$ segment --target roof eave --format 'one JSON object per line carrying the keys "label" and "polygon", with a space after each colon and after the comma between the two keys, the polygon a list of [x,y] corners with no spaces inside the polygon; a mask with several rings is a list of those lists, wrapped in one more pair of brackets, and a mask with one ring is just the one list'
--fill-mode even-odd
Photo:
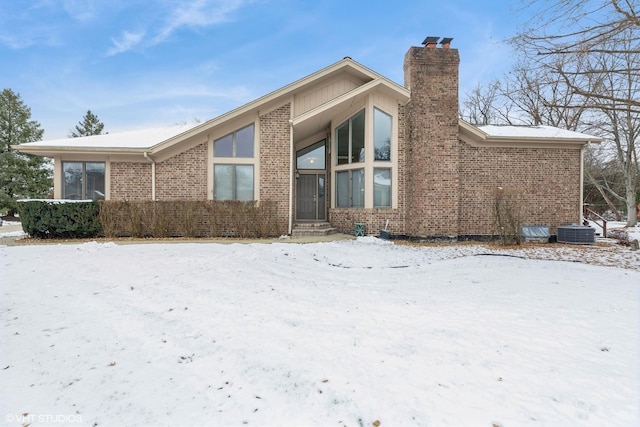
{"label": "roof eave", "polygon": [[589,144],[596,144],[601,143],[604,139],[595,137],[587,138],[542,137],[528,136],[503,136],[491,135],[459,118],[460,138],[470,145],[480,147],[513,147],[536,148],[554,147],[555,148],[577,148]]}
{"label": "roof eave", "polygon": [[402,87],[398,89],[397,85],[390,84],[390,82],[383,78],[379,78],[352,90],[319,106],[304,113],[292,119],[292,124],[295,126],[322,112],[329,110],[350,100],[358,96],[364,95],[374,91],[380,87],[389,90],[396,98],[400,102],[404,103],[408,102],[410,94],[408,90]]}
{"label": "roof eave", "polygon": [[26,154],[38,155],[48,157],[53,157],[60,154],[85,154],[87,153],[103,155],[118,154],[140,154],[150,151],[150,147],[127,148],[119,147],[79,147],[57,146],[26,146],[18,144],[16,145],[12,145],[11,148]]}
{"label": "roof eave", "polygon": [[372,80],[378,79],[382,79],[386,81],[388,85],[394,85],[401,89],[405,89],[371,70],[348,57],[333,64],[281,88],[267,94],[257,99],[194,127],[183,133],[175,136],[159,143],[151,147],[151,152],[155,154],[202,132],[215,127],[227,121],[241,116],[247,113],[258,110],[263,106],[281,99],[289,97],[291,93],[313,82],[343,69],[349,68]]}

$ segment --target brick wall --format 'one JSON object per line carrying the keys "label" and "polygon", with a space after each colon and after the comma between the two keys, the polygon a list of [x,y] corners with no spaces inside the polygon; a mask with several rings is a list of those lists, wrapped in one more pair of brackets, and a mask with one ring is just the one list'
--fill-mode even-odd
{"label": "brick wall", "polygon": [[[389,228],[392,233],[403,234],[407,234],[407,225],[406,221],[407,215],[407,205],[408,201],[407,184],[408,167],[407,160],[408,151],[407,146],[408,142],[406,136],[407,127],[406,114],[406,109],[404,105],[398,105],[398,176],[397,180],[398,202],[398,211],[393,222],[389,221]],[[383,212],[380,213],[384,216]]]}
{"label": "brick wall", "polygon": [[288,227],[288,219],[290,184],[290,171],[289,166],[291,157],[290,136],[291,129],[289,123],[291,106],[289,103],[260,116],[260,186],[259,190],[260,200],[274,201],[278,203],[278,219],[283,233]]}
{"label": "brick wall", "polygon": [[404,214],[398,209],[393,209],[375,208],[371,209],[353,208],[336,208],[329,211],[330,224],[344,234],[353,234],[354,230],[354,223],[365,223],[365,231],[367,235],[378,235],[380,230],[384,229],[387,220],[389,220],[389,226],[388,230],[393,234],[404,235]]}
{"label": "brick wall", "polygon": [[458,96],[458,75],[459,57],[457,49],[412,47],[405,56],[405,84],[411,91],[411,98],[406,107],[406,135],[407,139],[406,158],[407,171],[406,175],[407,207],[406,229],[408,234],[415,236],[454,236],[458,234],[459,193]]}
{"label": "brick wall", "polygon": [[580,151],[576,149],[544,148],[483,148],[473,147],[460,142],[460,235],[480,235],[493,234],[495,230],[492,206],[498,186],[521,194],[523,202],[524,224],[550,225],[552,235],[559,225],[578,222],[580,218]]}
{"label": "brick wall", "polygon": [[178,199],[191,200],[202,200],[207,199],[207,143],[203,143],[184,152],[156,164],[156,198],[159,200],[174,200]]}
{"label": "brick wall", "polygon": [[110,200],[140,200],[151,199],[152,195],[151,172],[151,162],[134,163],[126,162],[110,162]]}

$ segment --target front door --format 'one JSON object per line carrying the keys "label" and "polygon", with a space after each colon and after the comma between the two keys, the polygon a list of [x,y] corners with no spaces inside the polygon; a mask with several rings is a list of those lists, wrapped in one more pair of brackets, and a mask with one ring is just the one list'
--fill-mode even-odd
{"label": "front door", "polygon": [[297,199],[296,210],[296,216],[298,220],[325,220],[326,216],[325,209],[325,183],[326,177],[324,173],[309,173],[301,172],[299,176],[296,180],[297,185],[296,192]]}

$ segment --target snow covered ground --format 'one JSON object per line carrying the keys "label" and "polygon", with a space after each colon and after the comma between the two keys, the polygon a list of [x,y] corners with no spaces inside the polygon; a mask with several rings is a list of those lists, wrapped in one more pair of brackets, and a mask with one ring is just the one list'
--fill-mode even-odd
{"label": "snow covered ground", "polygon": [[139,244],[92,243],[0,247],[0,416],[7,425],[170,426],[373,426],[640,426],[640,253],[618,245],[588,246],[542,245],[519,250],[493,250],[481,245],[406,246],[366,236],[357,240],[309,244]]}

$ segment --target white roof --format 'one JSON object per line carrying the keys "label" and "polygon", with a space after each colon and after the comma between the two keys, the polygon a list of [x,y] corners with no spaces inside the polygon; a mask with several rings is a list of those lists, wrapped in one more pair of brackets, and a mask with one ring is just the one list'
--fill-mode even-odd
{"label": "white roof", "polygon": [[139,130],[114,133],[99,135],[74,138],[69,138],[39,141],[30,143],[21,144],[21,147],[50,147],[87,148],[92,149],[102,148],[115,149],[119,148],[140,149],[150,148],[187,131],[200,124],[198,123],[191,123],[189,124],[176,125],[168,127]]}
{"label": "white roof", "polygon": [[549,126],[539,125],[481,125],[476,127],[490,137],[521,138],[555,138],[578,139],[594,139],[593,136],[573,131]]}

